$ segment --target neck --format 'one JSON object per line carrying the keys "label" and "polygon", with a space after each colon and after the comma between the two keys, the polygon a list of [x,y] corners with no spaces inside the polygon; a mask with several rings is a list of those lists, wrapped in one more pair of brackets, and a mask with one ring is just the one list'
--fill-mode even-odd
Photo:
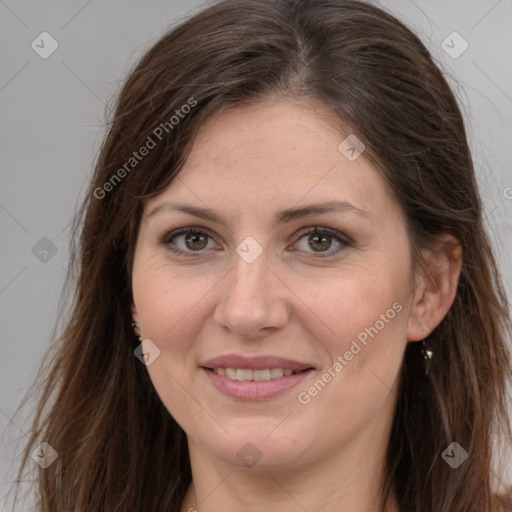
{"label": "neck", "polygon": [[[324,455],[315,462],[304,464],[297,462],[295,467],[281,468],[277,465],[258,469],[236,466],[218,458],[189,439],[189,448],[192,471],[192,481],[182,505],[181,512],[211,512],[221,510],[227,512],[243,510],[249,512],[264,510],[270,512],[296,512],[302,510],[321,510],[325,512],[375,512],[381,510],[381,486],[385,473],[385,451],[389,438],[389,429],[376,436],[373,428],[367,428],[339,450]],[[385,512],[399,512],[397,501],[392,491]]]}

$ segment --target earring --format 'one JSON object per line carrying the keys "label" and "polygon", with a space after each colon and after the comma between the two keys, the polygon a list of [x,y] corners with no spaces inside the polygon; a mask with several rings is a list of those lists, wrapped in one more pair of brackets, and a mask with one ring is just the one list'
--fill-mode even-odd
{"label": "earring", "polygon": [[131,325],[134,331],[134,333],[138,338],[141,342],[142,341],[141,330],[139,323],[134,321]]}
{"label": "earring", "polygon": [[426,343],[423,339],[421,352],[424,358],[425,374],[425,375],[429,375],[431,365],[434,353],[431,349]]}

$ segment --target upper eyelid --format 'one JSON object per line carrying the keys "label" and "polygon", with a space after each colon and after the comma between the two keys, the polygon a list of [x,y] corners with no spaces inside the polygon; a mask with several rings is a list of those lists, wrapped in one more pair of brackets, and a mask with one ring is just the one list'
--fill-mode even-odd
{"label": "upper eyelid", "polygon": [[[174,228],[167,230],[163,236],[161,236],[162,240],[166,238],[170,235],[174,235],[171,238],[182,235],[187,233],[187,230],[206,234],[215,239],[216,234],[208,228],[200,226],[190,225],[192,226],[186,226]],[[330,232],[333,236],[337,235],[349,241],[350,237],[337,229],[326,226],[317,225],[313,225],[297,229],[293,236],[303,236],[310,233],[308,231],[321,231]]]}
{"label": "upper eyelid", "polygon": [[[294,243],[296,243],[304,237],[315,232],[323,232],[337,241],[342,244],[348,245],[353,243],[353,240],[347,235],[337,229],[326,226],[312,225],[313,226],[304,227],[296,231],[294,235],[296,239]],[[208,228],[193,225],[175,228],[168,231],[161,238],[161,243],[166,244],[171,243],[171,240],[187,234],[187,230],[194,233],[203,233],[212,239],[216,239],[212,231]],[[184,251],[178,249],[179,251],[192,253],[195,251]],[[199,253],[204,251],[196,251]],[[318,254],[322,254],[321,250]],[[168,241],[165,240],[169,237]],[[330,251],[324,251],[327,253]]]}

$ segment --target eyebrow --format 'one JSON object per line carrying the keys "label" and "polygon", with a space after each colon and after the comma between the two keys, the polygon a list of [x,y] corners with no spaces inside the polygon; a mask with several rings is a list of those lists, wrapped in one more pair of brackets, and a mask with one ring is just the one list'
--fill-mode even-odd
{"label": "eyebrow", "polygon": [[[297,219],[318,214],[329,212],[342,212],[347,211],[354,212],[365,217],[373,217],[370,213],[357,207],[346,201],[333,200],[321,203],[310,204],[305,206],[287,209],[277,212],[274,216],[273,221],[275,225],[281,222],[290,222]],[[152,216],[160,212],[169,210],[174,211],[181,211],[203,219],[208,220],[226,226],[226,222],[218,213],[211,209],[184,204],[179,204],[168,202],[164,202],[154,207],[147,216]]]}

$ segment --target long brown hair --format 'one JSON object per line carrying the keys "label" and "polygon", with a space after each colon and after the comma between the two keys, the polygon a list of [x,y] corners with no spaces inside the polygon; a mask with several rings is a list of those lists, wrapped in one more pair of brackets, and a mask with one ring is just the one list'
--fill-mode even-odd
{"label": "long brown hair", "polygon": [[[43,363],[35,385],[40,390],[39,403],[17,478],[21,481],[33,448],[45,440],[58,452],[58,459],[46,469],[38,469],[35,488],[41,512],[145,510],[178,512],[192,477],[185,434],[161,403],[144,366],[133,355],[138,342],[131,329],[131,267],[139,222],[145,200],[162,192],[176,178],[205,119],[220,110],[273,95],[320,99],[340,120],[340,130],[349,127],[366,145],[365,156],[377,166],[393,191],[407,219],[413,255],[419,263],[419,249],[430,246],[440,233],[451,232],[463,247],[463,265],[454,305],[427,341],[436,355],[428,378],[420,370],[420,343],[409,343],[403,363],[399,396],[387,456],[387,473],[382,503],[394,488],[402,511],[433,512],[491,512],[499,509],[493,486],[493,446],[498,438],[510,448],[511,432],[506,403],[506,387],[512,372],[506,339],[510,334],[510,319],[502,284],[483,223],[482,207],[462,116],[453,93],[422,42],[397,19],[377,7],[355,0],[226,0],[209,7],[173,28],[148,50],[129,75],[119,95],[83,206],[74,226],[79,246],[73,247],[72,262],[77,271],[74,298],[68,320]],[[440,455],[454,441],[469,453],[468,459],[455,470]],[[148,144],[149,136],[155,143],[144,157],[132,162],[133,152]],[[509,497],[503,497],[501,507],[511,506]]]}

